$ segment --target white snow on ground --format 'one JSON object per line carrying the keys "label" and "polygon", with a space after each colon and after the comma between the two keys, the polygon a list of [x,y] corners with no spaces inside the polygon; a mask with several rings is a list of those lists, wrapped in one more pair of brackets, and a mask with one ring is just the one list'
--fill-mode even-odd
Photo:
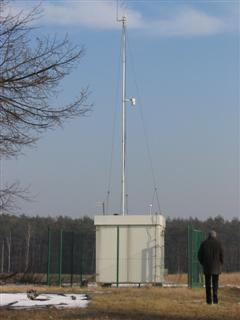
{"label": "white snow on ground", "polygon": [[87,296],[84,294],[39,294],[36,299],[32,300],[28,298],[26,293],[0,293],[0,308],[18,308],[16,309],[42,308],[46,307],[53,306],[57,308],[72,308],[77,307],[83,308],[88,306],[89,300],[87,300]]}

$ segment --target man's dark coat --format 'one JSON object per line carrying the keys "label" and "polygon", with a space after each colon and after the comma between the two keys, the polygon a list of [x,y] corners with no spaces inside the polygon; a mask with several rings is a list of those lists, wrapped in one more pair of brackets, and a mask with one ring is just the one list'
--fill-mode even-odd
{"label": "man's dark coat", "polygon": [[216,238],[210,237],[201,243],[201,244],[200,248],[198,252],[198,258],[200,262],[203,267],[204,274],[208,275],[212,274],[216,275],[221,273],[221,267],[223,263],[223,250],[221,244]]}

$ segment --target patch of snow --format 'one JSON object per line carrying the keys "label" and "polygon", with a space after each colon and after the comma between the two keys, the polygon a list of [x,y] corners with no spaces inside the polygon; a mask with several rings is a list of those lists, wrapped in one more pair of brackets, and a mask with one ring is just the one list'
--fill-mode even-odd
{"label": "patch of snow", "polygon": [[0,308],[28,309],[31,308],[41,308],[53,306],[57,308],[76,308],[74,307],[83,308],[88,306],[89,300],[85,294],[39,294],[35,300],[31,300],[27,297],[27,293],[0,293]]}
{"label": "patch of snow", "polygon": [[235,288],[240,289],[240,286],[238,285],[227,284],[224,286],[223,287]]}
{"label": "patch of snow", "polygon": [[167,287],[172,288],[185,287],[189,287],[188,286],[187,284],[183,284],[169,283],[163,283],[163,287],[165,288],[169,288]]}

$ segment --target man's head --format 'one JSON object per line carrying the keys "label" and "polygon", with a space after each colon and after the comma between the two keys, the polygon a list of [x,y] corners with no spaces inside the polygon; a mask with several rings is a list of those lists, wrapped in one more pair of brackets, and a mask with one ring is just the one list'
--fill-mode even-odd
{"label": "man's head", "polygon": [[216,238],[217,236],[217,234],[215,230],[211,230],[209,233],[209,238]]}

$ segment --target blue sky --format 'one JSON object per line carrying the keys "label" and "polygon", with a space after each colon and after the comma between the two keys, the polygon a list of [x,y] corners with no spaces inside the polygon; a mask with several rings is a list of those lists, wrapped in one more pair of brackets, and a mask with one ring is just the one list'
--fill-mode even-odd
{"label": "blue sky", "polygon": [[[120,1],[119,15],[126,14],[128,23],[128,96],[135,96],[139,102],[134,110],[128,105],[127,116],[128,135],[127,140],[127,177],[129,213],[149,213],[151,203],[153,211],[157,210],[156,197],[153,202],[154,188],[151,169],[142,120],[148,140],[161,209],[165,216],[176,217],[213,217],[219,214],[230,219],[239,215],[239,1],[133,1]],[[101,203],[106,200],[109,177],[111,182],[109,212],[120,212],[120,107],[119,84],[121,24],[115,22],[116,2],[99,0],[85,1],[56,1],[42,1],[43,15],[37,23],[39,27],[33,36],[56,33],[60,39],[67,32],[72,42],[86,47],[86,53],[78,67],[61,85],[58,101],[67,101],[76,95],[81,87],[89,85],[91,92],[89,102],[95,103],[91,116],[73,120],[60,129],[45,133],[34,149],[25,149],[23,155],[13,160],[2,162],[4,182],[18,180],[25,186],[29,186],[35,200],[31,203],[20,202],[21,212],[33,215],[68,215],[74,217],[85,215],[92,216],[101,212]],[[14,1],[11,8],[13,12],[36,5],[39,1]],[[112,145],[114,145],[112,170],[110,175],[110,164]]]}

